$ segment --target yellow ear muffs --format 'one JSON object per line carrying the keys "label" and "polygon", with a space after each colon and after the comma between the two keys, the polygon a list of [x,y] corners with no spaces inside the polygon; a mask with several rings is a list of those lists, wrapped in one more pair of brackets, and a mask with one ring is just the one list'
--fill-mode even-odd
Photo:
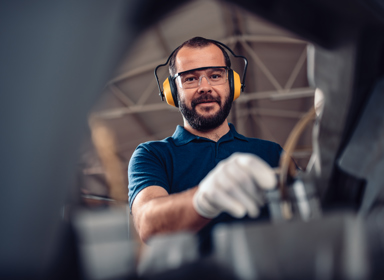
{"label": "yellow ear muffs", "polygon": [[234,94],[233,101],[237,99],[240,96],[242,85],[241,83],[239,74],[237,72],[233,71],[234,89]]}
{"label": "yellow ear muffs", "polygon": [[163,86],[163,93],[165,97],[167,103],[172,106],[177,107],[178,107],[177,93],[177,89],[174,81],[172,77],[170,76],[164,81]]}
{"label": "yellow ear muffs", "polygon": [[[225,57],[229,60],[229,58],[225,51],[222,47],[228,50],[234,57],[244,59],[244,67],[242,79],[243,85],[241,82],[240,77],[236,72],[229,68],[228,77],[230,89],[230,94],[232,98],[233,96],[233,101],[237,99],[240,95],[241,91],[244,91],[245,85],[245,79],[247,70],[248,60],[243,56],[236,55],[229,47],[217,41],[204,39],[216,45],[221,48],[223,52]],[[173,51],[164,64],[160,64],[155,68],[154,73],[159,91],[162,102],[165,98],[167,103],[172,106],[178,107],[178,100],[177,89],[176,84],[174,78],[170,76],[164,81],[163,86],[163,91],[161,89],[157,73],[157,70],[161,67],[168,65],[169,62],[174,53],[180,49],[184,45],[181,45]],[[230,60],[228,66],[230,68]]]}
{"label": "yellow ear muffs", "polygon": [[231,69],[229,69],[228,73],[228,77],[230,89],[230,93],[233,97],[233,101],[237,99],[240,96],[242,84],[241,83],[239,74]]}

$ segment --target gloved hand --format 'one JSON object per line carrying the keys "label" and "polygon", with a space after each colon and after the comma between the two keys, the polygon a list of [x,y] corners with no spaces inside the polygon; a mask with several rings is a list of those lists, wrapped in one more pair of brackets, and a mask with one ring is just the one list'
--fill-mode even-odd
{"label": "gloved hand", "polygon": [[251,217],[257,217],[259,214],[259,209],[265,203],[262,191],[272,189],[276,186],[277,182],[274,172],[270,166],[262,159],[252,154],[236,153],[222,161],[201,181],[197,190],[193,198],[193,205],[196,211],[202,216],[208,218],[213,218],[217,216],[222,212],[226,212],[237,218],[241,218],[247,214]]}

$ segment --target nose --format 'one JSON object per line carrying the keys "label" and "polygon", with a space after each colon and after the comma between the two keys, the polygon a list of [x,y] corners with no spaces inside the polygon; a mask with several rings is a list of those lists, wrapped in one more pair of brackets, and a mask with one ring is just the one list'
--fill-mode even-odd
{"label": "nose", "polygon": [[[204,75],[201,75],[199,81],[199,85],[198,92],[203,93],[210,92],[212,91],[210,82],[209,82],[208,78]],[[204,78],[206,79],[203,79]]]}
{"label": "nose", "polygon": [[205,75],[201,75],[199,79],[199,86],[202,85],[203,81],[203,78],[205,78],[206,82],[210,85],[211,85],[208,79]]}

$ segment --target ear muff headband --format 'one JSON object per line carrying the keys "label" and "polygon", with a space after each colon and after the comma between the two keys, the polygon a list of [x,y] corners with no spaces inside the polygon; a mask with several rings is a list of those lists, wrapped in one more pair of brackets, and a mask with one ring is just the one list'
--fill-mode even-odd
{"label": "ear muff headband", "polygon": [[[240,55],[236,55],[229,47],[222,43],[218,41],[212,40],[208,40],[215,44],[220,45],[228,50],[234,57],[243,59],[244,61],[244,67],[243,72],[242,81],[241,83],[240,78],[238,74],[234,71],[232,72],[236,73],[239,78],[240,86],[241,91],[244,91],[245,87],[245,81],[247,69],[248,63],[248,61],[246,57]],[[238,97],[239,96],[235,97],[238,98]]]}
{"label": "ear muff headband", "polygon": [[[222,43],[214,40],[207,40],[217,45],[223,46],[226,49],[236,58],[242,58],[244,61],[244,67],[242,79],[242,83],[239,76],[236,72],[231,69],[229,69],[228,77],[229,81],[230,89],[230,94],[233,95],[233,100],[236,100],[240,95],[241,91],[244,91],[245,85],[245,79],[247,70],[248,60],[243,56],[236,55],[229,47]],[[163,92],[161,89],[157,74],[158,68],[168,65],[170,59],[174,53],[178,48],[176,48],[170,55],[167,60],[166,63],[159,65],[155,68],[154,74],[156,79],[159,91],[159,94],[163,102],[165,96],[165,98],[167,103],[173,106],[178,107],[177,94],[177,88],[173,77],[169,76],[163,83]]]}

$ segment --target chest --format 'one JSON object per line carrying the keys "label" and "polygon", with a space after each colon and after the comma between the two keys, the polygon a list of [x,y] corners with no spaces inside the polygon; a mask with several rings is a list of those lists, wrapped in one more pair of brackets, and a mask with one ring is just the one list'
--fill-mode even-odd
{"label": "chest", "polygon": [[171,188],[171,193],[180,192],[198,185],[203,178],[221,161],[227,158],[234,153],[239,151],[246,152],[251,152],[244,150],[245,146],[240,143],[233,143],[203,142],[199,142],[197,141],[177,148],[173,151],[172,160],[167,168],[168,176]]}

